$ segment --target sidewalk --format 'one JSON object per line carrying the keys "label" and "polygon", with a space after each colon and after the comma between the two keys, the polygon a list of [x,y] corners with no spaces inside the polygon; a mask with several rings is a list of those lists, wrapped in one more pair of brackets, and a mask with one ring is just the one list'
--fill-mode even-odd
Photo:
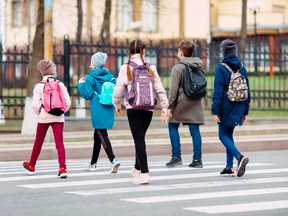
{"label": "sidewalk", "polygon": [[[288,149],[288,125],[286,119],[251,119],[247,124],[241,127],[236,127],[234,139],[237,145],[242,152],[252,151],[277,150]],[[93,145],[93,130],[89,119],[68,119],[65,124],[64,138],[66,149],[66,154],[67,158],[72,159],[85,158],[90,159]],[[35,136],[23,135],[19,133],[12,134],[0,134],[0,161],[24,160],[28,160],[30,156]],[[167,160],[170,156],[171,152],[169,136],[167,127],[167,123],[161,122],[159,118],[154,118],[147,132],[146,137],[147,151],[148,155],[167,155]],[[116,118],[114,129],[108,131],[111,142],[113,146],[114,154],[118,157],[134,156],[134,145],[127,120],[124,118]],[[201,126],[201,130],[203,145],[203,154],[208,153],[215,153],[219,152],[223,153],[225,150],[218,138],[218,126],[209,118],[205,125]],[[57,153],[54,146],[52,132],[48,133],[41,153],[39,159],[57,159]],[[182,154],[192,154],[192,149],[191,138],[187,126],[181,126],[179,130],[181,135]],[[102,148],[100,157],[106,157],[104,150]]]}

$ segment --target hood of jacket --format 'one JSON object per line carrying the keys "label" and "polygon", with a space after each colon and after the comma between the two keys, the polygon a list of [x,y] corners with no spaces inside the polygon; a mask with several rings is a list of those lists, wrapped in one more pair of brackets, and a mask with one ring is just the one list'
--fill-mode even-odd
{"label": "hood of jacket", "polygon": [[190,67],[195,68],[202,68],[203,63],[201,59],[198,57],[185,57],[181,59],[180,62]]}
{"label": "hood of jacket", "polygon": [[233,53],[231,54],[226,55],[222,61],[224,63],[225,63],[230,66],[230,67],[233,71],[237,71],[238,70],[243,66],[239,57],[238,57],[234,54]]}
{"label": "hood of jacket", "polygon": [[90,75],[98,80],[101,84],[105,82],[106,81],[111,81],[111,80],[113,77],[113,75],[109,72],[110,71],[104,68],[100,68],[102,69],[94,69],[90,71],[89,75]]}

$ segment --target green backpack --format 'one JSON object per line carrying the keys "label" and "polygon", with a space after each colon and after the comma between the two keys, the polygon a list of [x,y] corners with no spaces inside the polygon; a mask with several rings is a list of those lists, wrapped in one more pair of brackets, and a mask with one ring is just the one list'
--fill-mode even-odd
{"label": "green backpack", "polygon": [[115,84],[111,82],[116,79],[114,78],[112,78],[111,81],[107,81],[103,83],[101,88],[101,92],[100,94],[95,91],[94,90],[94,94],[98,96],[100,104],[105,105],[113,105],[112,100],[114,90],[115,86]]}

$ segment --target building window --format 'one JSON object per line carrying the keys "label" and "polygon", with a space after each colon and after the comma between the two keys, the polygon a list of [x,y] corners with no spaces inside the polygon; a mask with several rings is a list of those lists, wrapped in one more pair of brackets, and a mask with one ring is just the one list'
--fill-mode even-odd
{"label": "building window", "polygon": [[142,27],[142,31],[149,32],[158,30],[157,29],[157,3],[156,1],[148,0],[143,0],[142,3],[142,21],[141,19]]}
{"label": "building window", "polygon": [[16,1],[12,2],[12,10],[13,18],[12,16],[13,27],[21,27],[22,25],[23,18],[22,17],[23,7],[22,9],[23,5],[20,1]]}
{"label": "building window", "polygon": [[132,4],[130,0],[119,0],[118,3],[117,11],[118,13],[118,29],[126,31],[131,29],[130,25],[133,21],[133,19]]}
{"label": "building window", "polygon": [[157,9],[157,0],[133,0],[135,1],[127,0],[119,0],[118,3],[117,9],[118,15],[117,19],[118,21],[118,30],[128,31],[131,30],[137,30],[147,32],[156,31],[157,29],[157,22],[158,18]]}

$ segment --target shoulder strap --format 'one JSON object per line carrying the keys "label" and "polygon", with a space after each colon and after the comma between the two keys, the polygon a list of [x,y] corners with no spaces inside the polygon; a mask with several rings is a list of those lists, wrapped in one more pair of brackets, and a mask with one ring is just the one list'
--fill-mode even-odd
{"label": "shoulder strap", "polygon": [[138,66],[138,64],[136,62],[132,61],[130,61],[129,64],[131,66],[134,68]]}
{"label": "shoulder strap", "polygon": [[243,68],[243,64],[241,64],[241,68],[235,72],[225,63],[221,63],[222,66],[223,64],[224,68],[225,66],[227,70],[231,73],[236,73],[241,72],[239,71]]}

